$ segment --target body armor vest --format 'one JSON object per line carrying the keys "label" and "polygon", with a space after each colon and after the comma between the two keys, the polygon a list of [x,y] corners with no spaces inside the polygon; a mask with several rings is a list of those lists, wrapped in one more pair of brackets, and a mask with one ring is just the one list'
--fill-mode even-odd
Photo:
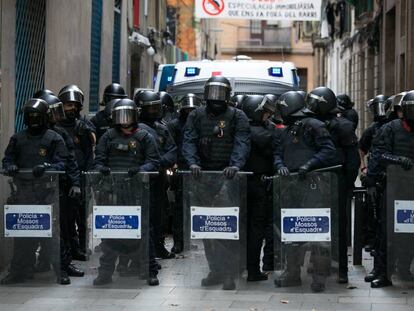
{"label": "body armor vest", "polygon": [[201,165],[203,169],[212,170],[219,170],[223,169],[229,165],[230,160],[233,149],[236,124],[235,123],[235,108],[229,107],[224,114],[217,116],[208,115],[205,108],[197,110],[198,120],[197,118],[199,134],[199,153],[201,161]]}
{"label": "body armor vest", "polygon": [[131,167],[138,167],[142,165],[145,161],[145,153],[142,144],[143,139],[148,133],[144,131],[138,129],[134,134],[128,137],[121,134],[115,129],[109,129],[109,137],[107,149],[108,151],[108,166],[113,170],[120,170],[118,171],[126,170]]}
{"label": "body armor vest", "polygon": [[393,147],[393,153],[394,155],[407,157],[414,160],[414,132],[409,132],[403,128],[402,123],[403,121],[398,119],[391,122],[391,127],[394,134],[393,144],[392,149]]}
{"label": "body armor vest", "polygon": [[284,163],[289,170],[294,171],[298,170],[298,168],[310,160],[317,151],[315,147],[314,138],[312,132],[313,129],[309,121],[312,119],[306,118],[296,122],[294,125],[292,125],[285,129],[282,135],[282,141],[284,153],[283,155]]}

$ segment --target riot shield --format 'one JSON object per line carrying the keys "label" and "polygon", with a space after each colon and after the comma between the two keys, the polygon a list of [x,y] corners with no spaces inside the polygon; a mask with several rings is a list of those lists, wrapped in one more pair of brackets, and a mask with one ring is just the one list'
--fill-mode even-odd
{"label": "riot shield", "polygon": [[387,270],[389,279],[393,278],[393,283],[397,284],[401,282],[409,282],[412,287],[414,284],[414,268],[412,265],[414,254],[414,170],[405,171],[401,167],[392,165],[388,167],[387,172],[386,205],[385,216],[383,213],[381,219],[386,219],[387,231]]}
{"label": "riot shield", "polygon": [[[222,286],[231,289],[237,284],[245,265],[246,237],[246,175],[238,174],[232,179],[226,179],[221,172],[212,172],[204,171],[201,177],[196,179],[190,174],[183,174],[184,212],[184,252],[185,262],[177,271],[182,277],[182,286],[209,288],[214,285]],[[175,280],[180,283],[180,279]]]}
{"label": "riot shield", "polygon": [[[87,207],[87,225],[88,231],[87,245],[89,249],[94,250],[88,262],[79,263],[84,271],[86,280],[79,281],[83,287],[85,283],[91,287],[98,276],[112,280],[111,286],[117,288],[136,288],[142,285],[148,277],[149,269],[149,243],[150,239],[149,214],[149,174],[141,174],[131,177],[125,172],[113,172],[107,176],[94,172],[85,173],[85,188]],[[98,285],[108,285],[106,284],[94,284]]]}
{"label": "riot shield", "polygon": [[59,172],[47,172],[41,177],[34,177],[31,171],[22,171],[11,177],[1,175],[2,207],[2,216],[0,222],[1,231],[0,244],[0,277],[2,286],[24,283],[40,285],[54,284],[60,275],[61,267],[60,233],[59,182]]}
{"label": "riot shield", "polygon": [[276,265],[283,270],[277,273],[274,284],[279,287],[311,286],[313,291],[321,291],[331,283],[336,283],[336,273],[332,273],[333,267],[338,267],[337,251],[338,199],[337,174],[330,172],[312,172],[307,175],[305,179],[300,179],[296,173],[289,176],[274,176],[274,210],[275,220],[274,224],[275,254]]}

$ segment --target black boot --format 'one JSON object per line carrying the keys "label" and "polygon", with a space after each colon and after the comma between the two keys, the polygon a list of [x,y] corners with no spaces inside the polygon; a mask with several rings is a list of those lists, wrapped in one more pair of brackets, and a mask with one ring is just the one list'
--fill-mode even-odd
{"label": "black boot", "polygon": [[366,275],[364,279],[365,282],[371,282],[377,278],[378,276],[378,271],[374,268],[371,272]]}
{"label": "black boot", "polygon": [[158,276],[152,275],[154,276],[150,276],[147,280],[147,284],[150,286],[157,286],[159,285],[159,281],[157,277]]}
{"label": "black boot", "polygon": [[99,286],[106,285],[112,283],[112,277],[108,276],[98,275],[98,277],[94,279],[93,284],[95,286]]}
{"label": "black boot", "polygon": [[223,284],[223,285],[222,289],[225,290],[235,290],[236,286],[234,279],[235,278],[232,278],[228,277],[224,279]]}
{"label": "black boot", "polygon": [[371,288],[380,288],[390,286],[392,286],[392,282],[388,279],[386,275],[379,275],[378,277],[371,282]]}
{"label": "black boot", "polygon": [[171,259],[175,258],[175,254],[168,251],[165,247],[163,242],[160,242],[156,244],[155,249],[156,256],[157,258],[166,259]]}
{"label": "black boot", "polygon": [[68,275],[70,276],[79,277],[83,277],[84,275],[84,271],[81,270],[75,266],[71,264],[70,263],[66,270]]}
{"label": "black boot", "polygon": [[260,271],[250,272],[249,270],[247,280],[249,282],[261,281],[268,280],[268,278],[267,274],[261,273]]}
{"label": "black boot", "polygon": [[316,293],[321,292],[325,290],[325,285],[327,276],[330,274],[331,262],[330,258],[326,256],[320,256],[316,255],[313,257],[313,261],[314,269],[312,277],[313,279],[311,285],[311,290]]}
{"label": "black boot", "polygon": [[68,274],[65,270],[62,270],[57,277],[57,281],[56,282],[61,285],[67,285],[71,284],[71,281]]}
{"label": "black boot", "polygon": [[278,287],[295,287],[300,286],[302,285],[300,275],[300,268],[299,266],[296,270],[291,269],[287,269],[282,272],[280,276],[279,276],[274,280],[274,284]]}
{"label": "black boot", "polygon": [[78,248],[73,250],[72,249],[71,255],[72,253],[72,259],[75,260],[82,261],[86,261],[88,260],[88,256]]}
{"label": "black boot", "polygon": [[9,272],[0,282],[0,284],[5,285],[16,284],[18,283],[22,283],[26,280],[25,279],[24,275],[18,274],[11,272]]}
{"label": "black boot", "polygon": [[201,284],[201,286],[205,286],[203,287],[217,285],[223,283],[223,277],[215,273],[211,272],[210,271],[207,277],[202,279]]}

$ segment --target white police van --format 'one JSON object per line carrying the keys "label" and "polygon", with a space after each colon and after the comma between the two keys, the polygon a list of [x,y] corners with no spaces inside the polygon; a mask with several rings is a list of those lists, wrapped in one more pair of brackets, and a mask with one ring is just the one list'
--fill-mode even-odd
{"label": "white police van", "polygon": [[291,62],[284,62],[261,60],[254,60],[246,56],[237,56],[230,60],[217,60],[187,61],[176,63],[172,83],[168,88],[168,92],[174,97],[180,97],[190,93],[194,93],[202,96],[205,82],[212,76],[223,76],[229,79],[232,86],[232,95],[243,94],[270,94],[280,95],[285,92],[292,90],[298,90],[299,84],[299,78],[295,65]]}

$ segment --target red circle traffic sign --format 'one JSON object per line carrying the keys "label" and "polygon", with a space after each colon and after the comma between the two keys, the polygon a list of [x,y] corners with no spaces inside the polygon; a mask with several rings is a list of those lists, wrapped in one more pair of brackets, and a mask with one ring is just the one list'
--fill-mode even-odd
{"label": "red circle traffic sign", "polygon": [[223,12],[225,4],[224,6],[224,0],[203,0],[203,8],[205,12],[209,15],[214,16],[218,15]]}

